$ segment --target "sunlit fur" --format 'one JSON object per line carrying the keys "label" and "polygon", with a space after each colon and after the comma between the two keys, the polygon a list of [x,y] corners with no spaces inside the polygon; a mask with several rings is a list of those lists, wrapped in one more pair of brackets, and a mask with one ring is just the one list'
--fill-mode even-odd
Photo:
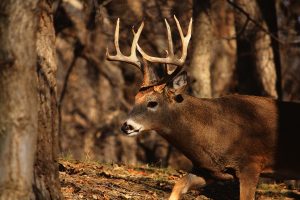
{"label": "sunlit fur", "polygon": [[[151,87],[144,91],[138,93],[135,98],[135,105],[127,118],[138,124],[143,125],[143,131],[148,130],[154,130],[162,136],[183,153],[193,162],[194,168],[191,173],[206,179],[199,179],[203,186],[208,182],[219,180],[228,180],[236,178],[240,180],[240,198],[243,200],[253,199],[257,182],[260,175],[274,175],[281,178],[300,178],[300,159],[298,159],[300,149],[298,144],[300,131],[299,122],[294,116],[299,116],[300,112],[300,104],[281,102],[268,98],[252,96],[236,95],[225,96],[220,98],[208,99],[201,99],[180,93],[182,101],[176,101],[175,94],[171,89],[166,86],[160,91],[156,91]],[[179,185],[186,182],[182,181],[177,184],[173,191],[172,195],[176,200],[187,187]],[[147,109],[147,101],[158,101],[158,109],[154,112]],[[183,188],[181,192],[179,188]]]}

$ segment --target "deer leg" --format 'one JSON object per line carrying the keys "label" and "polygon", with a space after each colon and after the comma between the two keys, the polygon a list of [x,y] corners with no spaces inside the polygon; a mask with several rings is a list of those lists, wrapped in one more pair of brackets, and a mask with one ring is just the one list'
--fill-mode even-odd
{"label": "deer leg", "polygon": [[260,171],[255,168],[247,168],[240,172],[239,178],[240,186],[240,200],[253,200],[255,199],[255,195],[256,189],[259,179]]}
{"label": "deer leg", "polygon": [[176,182],[175,186],[174,186],[170,197],[169,200],[178,200],[182,194],[186,193],[191,187],[196,187],[196,186],[200,187],[204,187],[206,184],[206,182],[204,178],[195,175],[190,173],[182,177],[180,180]]}

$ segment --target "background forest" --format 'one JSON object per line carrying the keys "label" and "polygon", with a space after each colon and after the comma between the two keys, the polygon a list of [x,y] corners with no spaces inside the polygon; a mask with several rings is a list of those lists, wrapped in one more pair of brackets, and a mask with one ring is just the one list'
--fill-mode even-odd
{"label": "background forest", "polygon": [[[49,164],[57,160],[57,156],[93,160],[109,163],[150,163],[154,165],[188,169],[191,165],[187,159],[157,134],[145,134],[132,138],[120,134],[120,127],[134,103],[134,97],[140,87],[142,75],[139,70],[129,64],[107,61],[105,54],[107,46],[114,54],[114,32],[117,18],[120,18],[120,45],[123,53],[128,55],[133,37],[132,27],[137,28],[143,20],[145,24],[139,43],[150,55],[164,56],[167,48],[167,40],[164,19],[167,19],[171,27],[176,52],[180,53],[181,44],[173,16],[177,17],[185,31],[192,16],[193,18],[193,30],[185,68],[189,74],[189,93],[197,97],[211,98],[233,93],[267,96],[286,101],[300,101],[300,2],[296,0],[184,0],[68,0],[12,1],[6,0],[0,2],[0,88],[1,92],[0,99],[0,134],[13,125],[6,122],[14,118],[13,111],[24,113],[24,123],[28,120],[37,121],[29,131],[38,139],[36,157],[30,156],[23,159],[28,161],[35,159],[35,173],[40,175],[35,177],[36,188],[42,188],[49,184],[55,185],[57,163],[53,165]],[[2,139],[0,146],[19,145],[14,139]],[[36,96],[31,85],[38,88],[38,96],[35,100],[22,101],[31,95]],[[35,152],[35,142],[24,134],[20,140],[28,141]],[[8,66],[26,66],[35,66],[34,68],[10,70]],[[4,159],[7,152],[0,150],[0,159]],[[45,179],[48,173],[53,174],[53,179]],[[21,125],[15,130],[19,133],[23,131]],[[49,195],[58,188],[48,189]],[[9,165],[1,167],[9,171]],[[7,99],[15,99],[8,103]]]}
{"label": "background forest", "polygon": [[233,2],[221,0],[211,1],[175,1],[159,0],[137,1],[133,0],[121,1],[87,1],[67,0],[55,5],[54,23],[56,35],[56,47],[58,64],[57,83],[61,115],[60,138],[61,153],[79,159],[89,158],[107,162],[119,162],[130,163],[145,162],[165,166],[169,164],[175,167],[188,167],[188,161],[183,158],[159,136],[154,134],[145,134],[136,138],[129,138],[119,133],[120,126],[134,102],[134,97],[141,83],[141,72],[134,67],[128,64],[107,61],[105,57],[106,46],[112,54],[114,50],[113,37],[117,18],[120,18],[120,43],[122,51],[128,56],[133,36],[131,30],[133,26],[137,28],[141,22],[145,21],[145,27],[139,42],[149,54],[160,56],[164,56],[164,51],[167,47],[166,29],[164,19],[168,20],[171,25],[176,52],[180,53],[181,43],[173,16],[175,14],[186,32],[190,17],[194,18],[193,31],[186,66],[190,79],[190,93],[198,97],[216,97],[227,94],[234,93],[269,96],[287,101],[296,101],[300,99],[300,82],[299,31],[300,23],[298,12],[300,5],[297,1],[245,1],[241,0]]}

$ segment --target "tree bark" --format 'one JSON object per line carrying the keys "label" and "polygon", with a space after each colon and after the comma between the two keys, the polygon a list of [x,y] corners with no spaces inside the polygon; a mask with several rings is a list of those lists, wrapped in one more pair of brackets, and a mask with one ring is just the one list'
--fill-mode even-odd
{"label": "tree bark", "polygon": [[218,97],[229,93],[232,88],[232,82],[235,69],[237,53],[237,47],[236,40],[231,37],[235,36],[234,12],[225,0],[214,1],[214,4],[212,12],[214,13],[215,29],[216,39],[215,45],[214,56],[212,63],[211,70],[211,79],[212,97]]}
{"label": "tree bark", "polygon": [[132,0],[127,0],[127,3],[129,8],[139,20],[142,19],[143,15],[143,5],[142,3],[144,2],[140,1]]}
{"label": "tree bark", "polygon": [[36,72],[36,26],[37,22],[35,12],[37,1],[35,0],[19,1],[5,0],[0,2],[0,89],[1,93],[0,98],[0,159],[2,162],[0,166],[0,199],[6,200],[29,199],[33,197],[32,189],[34,156],[36,148],[37,128],[37,97],[36,92],[37,88],[36,78],[34,75]]}
{"label": "tree bark", "polygon": [[[255,36],[255,41],[254,45],[255,53],[255,58],[256,62],[257,72],[259,76],[262,87],[262,95],[276,98],[278,97],[276,89],[276,77],[277,79],[274,60],[273,48],[272,50],[271,40],[270,36],[266,33],[262,31],[258,31]],[[267,28],[266,24],[264,22],[263,27]]]}
{"label": "tree bark", "polygon": [[[279,1],[275,0],[267,1],[262,1],[260,0],[256,2],[259,4],[260,10],[266,22],[266,27],[267,25],[269,31],[273,36],[274,37],[270,37],[273,56],[274,57],[275,73],[276,73],[275,78],[275,88],[278,100],[282,100],[282,70],[281,57],[280,48],[282,44],[280,44],[279,39],[279,32],[278,25],[279,27],[279,22],[278,18],[282,18],[279,13],[281,13],[277,10],[276,5]],[[276,97],[275,94],[274,97]]]}
{"label": "tree bark", "polygon": [[[236,4],[241,8],[253,19],[258,23],[259,23],[261,27],[257,27],[257,25],[251,22],[246,26],[244,34],[248,37],[253,39],[248,41],[253,51],[254,65],[255,64],[258,80],[261,88],[261,95],[277,98],[277,94],[276,85],[277,77],[275,64],[274,59],[274,55],[270,35],[265,31],[270,31],[266,20],[263,16],[257,1],[235,0]],[[242,13],[236,10],[236,21],[237,27],[244,27],[249,17]]]}
{"label": "tree bark", "polygon": [[37,57],[38,67],[37,71],[38,89],[38,132],[36,158],[34,172],[34,191],[36,198],[45,200],[50,199],[61,199],[60,184],[58,170],[58,153],[59,149],[58,140],[58,117],[56,77],[57,65],[55,41],[55,31],[53,25],[53,11],[52,7],[53,1],[40,0],[38,5],[40,10],[37,37]]}
{"label": "tree bark", "polygon": [[212,49],[214,37],[212,21],[210,17],[211,8],[211,4],[210,0],[204,0],[202,1],[194,0],[193,11],[193,15],[194,21],[193,26],[192,51],[192,55],[190,67],[189,71],[192,79],[193,79],[191,84],[192,86],[193,95],[199,97],[211,97],[212,93],[211,92],[211,82],[210,65],[211,67],[213,48]]}
{"label": "tree bark", "polygon": [[300,1],[292,1],[288,4],[284,4],[285,2],[280,1],[276,1],[276,11],[277,16],[281,16],[281,20],[277,20],[279,33],[278,34],[281,41],[285,41],[285,44],[280,44],[280,65],[281,79],[279,79],[278,84],[282,82],[282,87],[280,87],[282,91],[282,100],[287,101],[299,101],[300,97],[300,76],[299,78],[300,70],[300,56],[299,42],[300,28],[298,20],[298,14],[300,10]]}

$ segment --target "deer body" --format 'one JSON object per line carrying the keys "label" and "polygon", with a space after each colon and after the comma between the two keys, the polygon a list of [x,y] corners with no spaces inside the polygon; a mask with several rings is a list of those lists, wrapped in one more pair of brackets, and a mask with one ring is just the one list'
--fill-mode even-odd
{"label": "deer body", "polygon": [[[185,95],[183,101],[166,113],[169,123],[162,123],[161,129],[157,130],[163,137],[180,150],[193,162],[195,169],[205,169],[208,176],[219,178],[217,174],[226,174],[226,170],[231,168],[238,171],[241,166],[246,160],[257,159],[264,159],[260,162],[264,165],[270,163],[270,158],[273,154],[276,141],[276,137],[275,133],[277,128],[273,122],[276,122],[276,117],[271,117],[274,110],[274,105],[273,101],[263,99],[259,99],[264,105],[258,104],[257,99],[249,96],[230,96],[211,100],[207,99],[203,100],[198,99]],[[265,113],[270,113],[270,117],[265,115]],[[168,134],[164,129],[169,130]]]}
{"label": "deer body", "polygon": [[[185,154],[195,165],[195,169],[200,168],[207,169],[207,172],[212,172],[211,176],[214,177],[213,172],[226,174],[226,169],[233,169],[238,172],[246,163],[253,162],[258,162],[261,166],[261,171],[268,173],[275,170],[280,174],[280,169],[275,168],[280,165],[276,161],[282,163],[289,163],[289,168],[300,169],[300,161],[292,156],[298,154],[300,149],[297,144],[300,132],[300,127],[297,120],[290,116],[300,115],[300,104],[294,103],[281,102],[271,99],[262,97],[241,95],[231,95],[213,99],[201,99],[186,95],[182,95],[182,102],[170,102],[167,97],[154,98],[157,96],[165,95],[152,91],[141,96],[138,93],[136,101],[141,102],[138,98],[146,99],[145,95],[150,95],[149,101],[156,101],[161,108],[155,112],[148,111],[145,104],[143,112],[141,108],[143,105],[137,105],[129,115],[129,119],[137,124],[143,124],[144,128],[143,131],[150,130],[154,130]],[[279,157],[278,150],[283,150],[282,144],[277,140],[282,140],[284,136],[288,147],[284,153],[286,156]],[[147,116],[144,115],[149,112]],[[290,159],[294,161],[287,161]]]}
{"label": "deer body", "polygon": [[[290,116],[286,120],[280,118],[280,112],[284,111],[286,106],[293,105],[293,109],[288,114],[292,116],[299,115],[300,111],[300,104],[280,102],[268,98],[252,96],[232,95],[214,99],[200,99],[187,95],[182,95],[183,99],[182,103],[167,104],[165,108],[161,108],[162,114],[156,112],[152,119],[151,115],[139,122],[139,116],[135,116],[134,110],[129,116],[130,120],[146,125],[150,120],[153,125],[145,130],[154,130],[182,152],[193,162],[195,168],[207,169],[206,172],[211,172],[210,176],[214,179],[214,174],[226,174],[227,169],[234,169],[237,173],[247,163],[255,162],[261,164],[261,172],[269,173],[275,171],[283,176],[288,176],[276,166],[280,167],[279,163],[289,163],[289,168],[300,169],[300,162],[295,156],[300,152],[300,148],[297,144],[300,132],[300,129],[297,120],[291,120]],[[289,146],[284,153],[286,156],[278,157],[278,151],[283,149],[280,144],[279,137],[281,140],[286,136],[289,143],[284,145]],[[282,131],[280,126],[289,128]]]}
{"label": "deer body", "polygon": [[[137,103],[129,115],[128,119],[124,126],[130,127],[128,130],[124,129],[124,133],[132,134],[131,130],[138,130],[142,132],[149,130],[154,130],[178,149],[188,158],[192,161],[194,168],[191,173],[201,177],[205,180],[204,185],[213,181],[227,180],[238,178],[243,184],[243,177],[246,182],[243,188],[247,190],[246,194],[240,198],[246,200],[254,198],[254,192],[260,175],[274,176],[282,178],[300,178],[300,161],[298,158],[300,152],[299,141],[300,127],[297,120],[293,117],[300,114],[300,104],[281,102],[272,99],[261,97],[241,95],[231,95],[213,99],[199,99],[188,95],[180,94],[181,98],[180,102],[172,100],[173,96],[169,96],[166,88],[164,92],[159,92],[149,89],[150,90],[137,94],[136,99]],[[149,102],[157,102],[157,107],[155,111],[146,107]]]}
{"label": "deer body", "polygon": [[214,181],[238,179],[240,184],[240,200],[254,200],[256,186],[261,175],[269,175],[274,174],[278,177],[285,178],[300,178],[300,159],[298,159],[300,151],[299,138],[300,131],[299,120],[294,116],[300,116],[300,104],[281,102],[269,98],[241,95],[232,95],[211,99],[200,99],[184,94],[184,90],[187,84],[187,77],[186,72],[177,69],[169,74],[166,66],[166,75],[162,81],[156,80],[156,76],[146,63],[139,62],[135,54],[136,47],[145,59],[152,62],[171,64],[179,66],[183,64],[186,57],[187,45],[191,32],[191,21],[187,36],[183,36],[179,23],[175,18],[183,44],[182,57],[178,60],[174,55],[170,29],[166,21],[168,30],[169,50],[170,55],[166,58],[158,58],[149,56],[138,46],[137,41],[143,27],[143,23],[136,34],[134,31],[134,42],[131,47],[131,56],[124,56],[120,51],[118,43],[118,34],[119,20],[117,24],[115,39],[115,45],[117,49],[117,56],[111,56],[107,53],[108,59],[129,62],[140,68],[144,75],[142,87],[135,97],[135,104],[121,130],[128,135],[132,136],[149,131],[155,131],[180,150],[185,156],[191,160],[194,166],[193,170],[176,183],[169,200],[176,200],[191,187],[198,186],[204,186]]}

